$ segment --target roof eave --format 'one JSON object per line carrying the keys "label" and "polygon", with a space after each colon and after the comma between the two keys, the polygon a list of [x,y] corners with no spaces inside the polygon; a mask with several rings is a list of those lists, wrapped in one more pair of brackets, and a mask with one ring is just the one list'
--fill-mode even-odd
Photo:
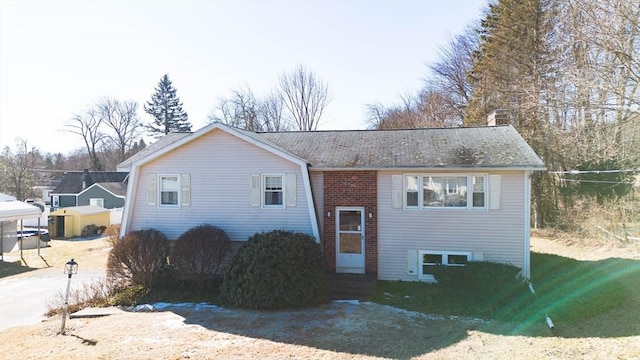
{"label": "roof eave", "polygon": [[548,169],[543,166],[530,166],[526,165],[508,166],[469,166],[465,167],[455,166],[411,166],[367,167],[315,167],[310,164],[309,169],[311,171],[390,171],[394,170],[401,171],[429,171],[433,172],[440,171],[518,171],[543,171]]}

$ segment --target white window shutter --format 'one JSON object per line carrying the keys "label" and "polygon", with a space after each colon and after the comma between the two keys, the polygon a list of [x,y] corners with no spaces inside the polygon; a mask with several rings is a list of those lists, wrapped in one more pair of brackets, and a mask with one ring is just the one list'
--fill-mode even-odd
{"label": "white window shutter", "polygon": [[489,175],[489,209],[501,209],[501,175]]}
{"label": "white window shutter", "polygon": [[261,183],[260,185],[261,176],[258,174],[253,174],[251,175],[250,184],[250,203],[252,207],[257,207],[261,205]]}
{"label": "white window shutter", "polygon": [[147,201],[148,205],[156,205],[157,203],[157,198],[158,194],[157,189],[157,178],[156,174],[148,174],[147,179]]}
{"label": "white window shutter", "polygon": [[407,274],[410,275],[418,275],[418,251],[416,250],[408,250],[407,253]]}
{"label": "white window shutter", "polygon": [[391,193],[392,197],[392,208],[397,209],[402,208],[402,203],[403,195],[402,197],[403,181],[403,175],[392,175],[392,189]]}
{"label": "white window shutter", "polygon": [[286,174],[286,205],[288,206],[292,206],[292,207],[296,206],[296,174]]}
{"label": "white window shutter", "polygon": [[180,200],[182,206],[190,206],[191,204],[190,178],[190,174],[181,174],[180,184],[181,188]]}

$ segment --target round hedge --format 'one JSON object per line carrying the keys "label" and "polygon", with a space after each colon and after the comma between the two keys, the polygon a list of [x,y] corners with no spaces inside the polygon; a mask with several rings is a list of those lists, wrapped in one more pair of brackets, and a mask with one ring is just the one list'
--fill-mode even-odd
{"label": "round hedge", "polygon": [[202,224],[189,229],[180,236],[175,243],[171,251],[170,258],[170,263],[175,266],[178,272],[192,281],[197,289],[203,290],[216,283],[215,279],[222,265],[223,261],[231,249],[231,243],[229,238],[225,231],[219,228],[209,224]]}
{"label": "round hedge", "polygon": [[265,233],[258,233],[249,238],[240,248],[233,257],[229,266],[226,270],[221,289],[221,297],[228,305],[246,308],[263,309],[294,308],[315,305],[326,301],[327,297],[326,291],[327,287],[323,256],[319,246],[311,236],[305,234],[285,231],[276,230]]}
{"label": "round hedge", "polygon": [[148,289],[152,287],[166,267],[166,258],[168,247],[168,240],[164,233],[154,229],[131,231],[115,242],[108,256],[107,263],[107,277],[113,284],[136,285],[141,285]]}

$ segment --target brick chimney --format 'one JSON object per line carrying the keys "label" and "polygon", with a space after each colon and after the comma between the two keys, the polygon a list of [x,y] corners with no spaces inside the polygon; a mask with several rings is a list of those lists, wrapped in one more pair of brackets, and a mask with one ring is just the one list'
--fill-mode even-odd
{"label": "brick chimney", "polygon": [[497,109],[488,114],[487,119],[487,126],[508,125],[509,123],[509,119],[507,111],[503,109]]}

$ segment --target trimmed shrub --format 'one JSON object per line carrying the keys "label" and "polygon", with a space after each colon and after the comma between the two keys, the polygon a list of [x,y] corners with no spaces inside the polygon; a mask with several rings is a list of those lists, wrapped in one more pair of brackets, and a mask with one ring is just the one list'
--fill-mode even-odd
{"label": "trimmed shrub", "polygon": [[96,235],[98,231],[99,227],[98,226],[94,224],[89,224],[91,225],[86,225],[81,231],[81,236],[84,237],[90,236],[92,235]]}
{"label": "trimmed shrub", "polygon": [[326,301],[326,277],[324,269],[324,262],[320,247],[311,236],[305,234],[276,230],[266,233],[258,233],[249,238],[240,248],[233,257],[229,266],[226,270],[221,289],[221,297],[224,302],[232,306],[260,309],[272,309],[310,306]]}
{"label": "trimmed shrub", "polygon": [[165,269],[167,264],[166,259],[168,244],[168,239],[162,232],[152,229],[132,231],[116,242],[115,243],[109,254],[107,264],[107,277],[112,283],[120,286],[135,285],[141,285],[150,290],[153,284],[160,278],[161,272]]}
{"label": "trimmed shrub", "polygon": [[203,290],[211,286],[216,283],[215,279],[221,267],[223,261],[231,249],[231,243],[229,238],[224,230],[208,224],[204,224],[192,228],[188,230],[179,237],[172,248],[170,256],[170,264],[175,267],[180,276],[184,276],[193,282],[194,286],[197,290]]}

